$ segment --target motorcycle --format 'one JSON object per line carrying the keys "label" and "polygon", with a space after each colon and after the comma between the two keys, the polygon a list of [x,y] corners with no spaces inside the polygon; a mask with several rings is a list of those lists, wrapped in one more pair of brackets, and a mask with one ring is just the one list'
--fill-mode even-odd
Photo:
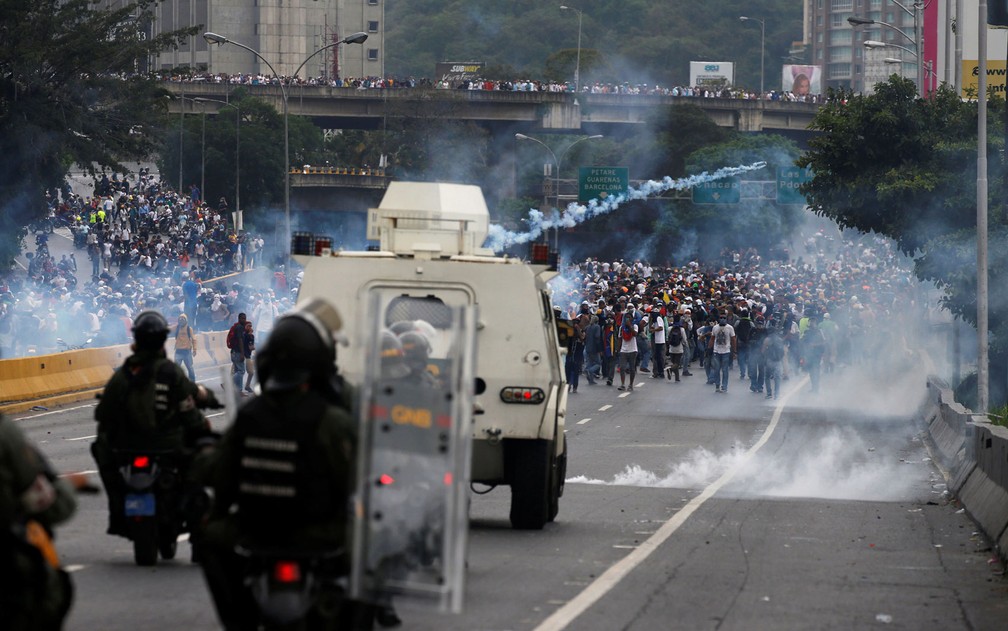
{"label": "motorcycle", "polygon": [[342,622],[352,620],[360,605],[347,600],[347,561],[345,549],[300,551],[239,547],[234,550],[244,563],[243,583],[249,590],[258,610],[258,623],[269,629],[290,629],[347,628]]}
{"label": "motorcycle", "polygon": [[137,451],[117,450],[115,454],[125,486],[125,497],[123,507],[127,528],[125,535],[133,542],[135,564],[142,566],[155,566],[159,556],[166,561],[176,556],[179,535],[188,532],[190,524],[194,520],[189,516],[202,514],[202,509],[209,505],[209,498],[203,489],[186,489],[180,466],[181,455],[174,451]]}

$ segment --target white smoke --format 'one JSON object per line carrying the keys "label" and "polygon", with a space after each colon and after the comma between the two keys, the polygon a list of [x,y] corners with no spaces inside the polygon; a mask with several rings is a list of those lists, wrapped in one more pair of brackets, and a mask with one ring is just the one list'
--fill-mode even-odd
{"label": "white smoke", "polygon": [[594,199],[583,205],[573,202],[562,212],[555,210],[548,216],[534,208],[529,211],[527,221],[529,228],[526,232],[509,231],[498,225],[490,226],[485,246],[497,252],[514,245],[524,244],[537,239],[547,230],[555,228],[571,228],[595,217],[607,214],[617,209],[625,202],[645,199],[672,190],[686,190],[701,184],[744,173],[765,168],[767,163],[762,161],[736,167],[724,167],[712,173],[705,172],[683,178],[673,179],[667,176],[660,180],[649,180],[636,189],[631,187],[626,192],[611,196],[602,200]]}

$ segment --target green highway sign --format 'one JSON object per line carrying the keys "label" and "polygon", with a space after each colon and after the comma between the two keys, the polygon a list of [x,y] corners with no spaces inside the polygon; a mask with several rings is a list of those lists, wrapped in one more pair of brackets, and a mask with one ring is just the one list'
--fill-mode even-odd
{"label": "green highway sign", "polygon": [[801,184],[811,181],[813,177],[811,168],[802,168],[794,166],[788,167],[778,167],[777,172],[777,203],[782,204],[795,204],[806,205],[806,198],[798,191]]}
{"label": "green highway sign", "polygon": [[697,204],[735,204],[739,202],[741,197],[741,183],[737,177],[726,177],[717,180],[706,182],[692,188],[692,203]]}
{"label": "green highway sign", "polygon": [[578,202],[583,204],[593,199],[603,200],[608,196],[627,192],[629,185],[629,176],[627,167],[580,167],[578,183]]}

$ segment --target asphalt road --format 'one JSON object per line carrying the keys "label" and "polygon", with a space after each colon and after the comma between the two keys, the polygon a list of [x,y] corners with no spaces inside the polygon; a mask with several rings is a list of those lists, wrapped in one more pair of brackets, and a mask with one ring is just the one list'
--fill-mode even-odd
{"label": "asphalt road", "polygon": [[[571,398],[567,430],[570,456],[567,486],[557,521],[538,532],[512,532],[507,521],[509,494],[506,488],[472,498],[465,612],[458,616],[400,607],[405,629],[446,630],[864,629],[868,628],[1001,630],[1008,618],[1008,581],[976,526],[945,491],[944,478],[930,458],[915,409],[923,396],[924,375],[909,370],[861,379],[830,377],[822,395],[811,395],[804,380],[785,381],[784,396],[775,402],[751,393],[735,373],[728,394],[717,394],[696,375],[677,384],[643,377],[633,394],[583,383]],[[219,628],[199,569],[188,563],[188,545],[180,546],[178,559],[150,569],[134,567],[129,542],[105,535],[105,496],[85,496],[75,519],[59,530],[58,547],[76,583],[77,599],[66,628],[71,631],[152,629],[193,631]],[[21,425],[62,471],[94,470],[87,448],[94,432],[92,404],[77,404],[64,409],[18,415]],[[210,373],[200,375],[210,384],[220,380]],[[211,418],[219,428],[225,416]]]}

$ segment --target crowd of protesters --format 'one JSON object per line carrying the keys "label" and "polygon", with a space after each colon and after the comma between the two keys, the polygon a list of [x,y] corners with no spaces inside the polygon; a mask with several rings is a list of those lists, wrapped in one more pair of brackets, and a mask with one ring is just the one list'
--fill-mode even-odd
{"label": "crowd of protesters", "polygon": [[373,89],[403,89],[424,88],[487,91],[534,92],[600,94],[643,95],[674,97],[731,99],[740,100],[795,101],[818,103],[825,101],[825,96],[818,94],[801,94],[792,91],[778,90],[769,90],[763,93],[736,87],[686,86],[664,86],[656,84],[637,83],[589,82],[579,86],[571,82],[524,79],[502,80],[489,80],[484,78],[432,80],[428,78],[362,77],[329,78],[323,77],[306,78],[285,76],[281,78],[260,74],[193,73],[188,75],[170,75],[167,80],[175,82],[225,84],[237,86],[278,85],[281,79],[286,86],[318,86],[366,90]]}
{"label": "crowd of protesters", "polygon": [[157,309],[170,318],[185,312],[194,331],[228,330],[239,311],[247,312],[262,332],[268,331],[275,316],[292,306],[294,279],[289,284],[282,266],[269,276],[269,286],[254,288],[220,277],[261,266],[265,243],[261,237],[235,230],[224,198],[212,206],[204,202],[196,185],[182,195],[143,169],[138,174],[103,176],[95,182],[93,197],[80,197],[68,188],[47,198],[51,210],[48,221],[68,231],[76,249],[57,260],[48,251],[49,231],[36,223],[30,236],[38,247],[27,255],[27,273],[0,276],[0,357],[7,358],[60,351],[83,346],[102,346],[129,342],[132,318],[142,309]]}
{"label": "crowd of protesters", "polygon": [[601,383],[631,392],[641,378],[652,378],[674,383],[695,375],[718,393],[727,393],[734,372],[747,390],[771,398],[779,396],[782,380],[808,375],[812,392],[821,389],[823,378],[842,366],[854,366],[880,378],[913,358],[924,305],[920,287],[889,241],[871,237],[843,240],[817,232],[806,241],[807,254],[795,260],[765,260],[755,252],[726,252],[723,260],[707,265],[691,262],[681,267],[651,265],[643,261],[605,262],[589,259],[571,266],[565,275],[568,281],[554,294],[561,317],[573,325],[568,340],[567,373],[570,392],[577,392],[582,374],[591,386]]}

